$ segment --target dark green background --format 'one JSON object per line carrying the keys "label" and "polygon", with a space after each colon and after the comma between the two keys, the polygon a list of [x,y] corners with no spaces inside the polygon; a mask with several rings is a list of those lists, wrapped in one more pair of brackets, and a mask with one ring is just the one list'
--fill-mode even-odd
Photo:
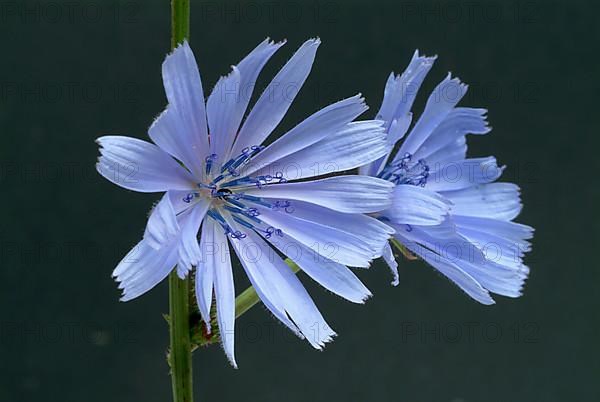
{"label": "dark green background", "polygon": [[[378,107],[387,74],[404,69],[414,49],[440,55],[415,106],[420,112],[427,92],[450,70],[472,86],[462,105],[488,107],[493,132],[485,138],[471,138],[470,155],[494,155],[509,167],[504,178],[521,184],[525,208],[518,220],[536,227],[534,250],[527,259],[532,272],[522,299],[499,298],[496,306],[480,306],[423,263],[401,263],[401,286],[390,288],[388,270],[378,261],[370,271],[358,272],[376,296],[362,307],[347,303],[302,278],[339,337],[321,353],[288,333],[260,306],[237,321],[237,357],[240,369],[232,370],[218,345],[202,350],[194,356],[197,401],[600,401],[598,286],[598,194],[597,126],[599,10],[596,2],[538,1],[507,2],[282,2],[192,2],[192,42],[207,90],[264,37],[289,40],[261,75],[263,85],[306,38],[318,36],[323,40],[313,72],[278,133],[324,105],[361,91],[371,106],[370,118]],[[159,67],[169,48],[169,1],[93,2],[0,1],[0,177],[2,200],[0,224],[0,400],[4,402],[39,401],[169,401],[170,386],[165,358],[168,331],[161,315],[168,308],[165,283],[137,300],[123,305],[110,274],[118,261],[142,235],[147,212],[158,196],[123,191],[95,174],[96,137],[111,133],[146,138],[146,129],[165,104]],[[248,283],[242,274],[235,281],[240,292]]]}

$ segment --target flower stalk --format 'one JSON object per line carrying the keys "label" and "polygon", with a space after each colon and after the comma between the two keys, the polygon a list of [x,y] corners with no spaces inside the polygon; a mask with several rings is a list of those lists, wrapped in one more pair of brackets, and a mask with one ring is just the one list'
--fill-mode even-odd
{"label": "flower stalk", "polygon": [[[170,349],[168,359],[171,369],[173,402],[193,402],[192,346],[190,336],[190,305],[189,301],[190,289],[190,281],[189,276],[183,280],[179,278],[175,270],[169,275],[169,305]],[[189,37],[189,23],[190,7],[189,0],[171,0],[171,46],[174,50],[180,42]]]}
{"label": "flower stalk", "polygon": [[173,400],[175,402],[193,402],[192,366],[192,345],[190,337],[190,315],[189,292],[190,286],[189,277],[183,280],[178,277],[175,271],[169,275],[169,295],[170,313],[169,317],[170,335],[170,350],[168,359],[171,369]]}

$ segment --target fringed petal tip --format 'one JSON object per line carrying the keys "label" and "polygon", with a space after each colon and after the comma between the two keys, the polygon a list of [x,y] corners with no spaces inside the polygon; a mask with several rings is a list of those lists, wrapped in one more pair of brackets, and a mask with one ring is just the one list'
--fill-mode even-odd
{"label": "fringed petal tip", "polygon": [[[366,102],[365,98],[361,92],[359,92],[354,95],[350,97],[342,99],[338,102],[340,105],[345,104],[349,105],[354,103],[358,104],[361,111],[359,115],[363,113],[369,109],[369,107]],[[355,120],[354,122],[350,122],[349,124],[357,123]],[[381,125],[385,124],[385,121],[382,121]]]}
{"label": "fringed petal tip", "polygon": [[317,46],[319,46],[321,44],[321,40],[320,37],[313,37],[315,38],[311,38],[306,42],[310,42]]}
{"label": "fringed petal tip", "polygon": [[122,283],[120,283],[118,289],[121,290],[122,290],[121,295],[119,298],[119,301],[122,302],[127,302],[132,300],[136,298],[138,296],[131,296],[126,288],[125,289]]}
{"label": "fringed petal tip", "polygon": [[427,56],[421,53],[420,53],[419,49],[416,49],[413,55],[413,58],[416,59],[421,59],[431,61],[433,62],[434,61],[437,59],[438,55]]}
{"label": "fringed petal tip", "polygon": [[412,59],[407,69],[401,73],[397,73],[391,72],[390,76],[394,81],[398,81],[403,75],[411,74],[415,68],[428,69],[434,64],[438,57],[437,55],[430,56],[422,55],[417,48],[413,54]]}
{"label": "fringed petal tip", "polygon": [[458,86],[458,87],[463,95],[465,94],[468,89],[469,85],[463,82],[462,82],[460,78],[455,76],[453,78],[452,74],[453,73],[449,71],[446,77],[442,82],[440,85],[444,84],[447,85],[454,85]]}
{"label": "fringed petal tip", "polygon": [[366,292],[368,293],[365,293],[359,303],[358,301],[357,304],[365,304],[369,299],[373,297],[373,294],[369,291]]}
{"label": "fringed petal tip", "polygon": [[311,344],[315,349],[319,351],[323,351],[327,344],[331,343],[337,336],[337,332],[336,334],[331,328],[328,328],[329,333],[324,337],[318,341],[319,342],[313,343],[311,341]]}
{"label": "fringed petal tip", "polygon": [[282,46],[286,44],[287,42],[287,38],[285,38],[277,42],[269,37],[268,36],[265,40],[266,43],[271,46]]}

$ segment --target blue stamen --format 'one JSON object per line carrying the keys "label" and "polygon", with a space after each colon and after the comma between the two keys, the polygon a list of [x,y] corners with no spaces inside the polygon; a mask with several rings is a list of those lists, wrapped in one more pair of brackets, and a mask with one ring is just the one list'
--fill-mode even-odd
{"label": "blue stamen", "polygon": [[265,234],[265,238],[269,239],[273,234],[275,234],[281,237],[283,237],[283,233],[281,229],[278,229],[271,226],[270,226],[264,231],[263,231]]}
{"label": "blue stamen", "polygon": [[[235,214],[237,214],[242,215],[250,219],[256,223],[257,223],[259,224],[263,222],[259,219],[255,217],[259,215],[259,214],[257,210],[255,208],[243,209],[238,208],[227,205],[226,205],[222,207]],[[256,211],[256,214],[253,212]],[[236,217],[234,214],[234,218]]]}
{"label": "blue stamen", "polygon": [[246,214],[252,217],[255,217],[260,215],[260,212],[255,208],[247,208],[245,211]]}
{"label": "blue stamen", "polygon": [[[256,184],[256,180],[249,178],[251,177],[244,177],[244,178],[233,180],[225,183],[221,186],[228,187],[232,187],[240,185],[249,184]],[[219,176],[220,177],[224,175]]]}
{"label": "blue stamen", "polygon": [[[255,185],[259,188],[267,184],[274,182],[279,183],[284,183],[288,181],[283,177],[283,172],[276,172],[274,176],[268,175],[262,175],[254,177],[246,177],[239,179],[234,180],[224,183],[223,186],[227,187],[231,187],[243,185]],[[216,178],[213,182],[217,182]]]}
{"label": "blue stamen", "polygon": [[265,206],[272,209],[272,205],[261,198],[250,195],[247,195],[243,193],[238,193],[240,194],[235,194],[235,198],[238,199],[244,199],[255,203],[261,205]]}
{"label": "blue stamen", "polygon": [[197,183],[197,186],[201,188],[213,190],[217,189],[215,185],[209,185],[199,182],[201,183]]}
{"label": "blue stamen", "polygon": [[221,174],[227,171],[233,176],[239,175],[236,169],[245,164],[253,157],[265,147],[263,146],[258,146],[254,145],[243,149],[240,155],[236,157],[231,159],[224,164],[221,170]]}
{"label": "blue stamen", "polygon": [[424,187],[426,185],[429,174],[429,167],[424,159],[422,159],[411,165],[412,158],[412,154],[406,153],[399,161],[387,166],[379,175],[380,178],[393,182],[396,184],[407,184]]}
{"label": "blue stamen", "polygon": [[221,225],[224,230],[226,235],[228,235],[233,239],[241,239],[246,237],[246,234],[239,231],[233,231],[231,227],[227,224],[224,218],[217,212],[213,210],[209,210],[206,215],[208,215]]}
{"label": "blue stamen", "polygon": [[228,226],[226,230],[226,235],[229,234],[232,239],[242,239],[246,237],[247,237],[247,235],[239,231],[232,231],[230,227]]}
{"label": "blue stamen", "polygon": [[246,227],[250,229],[253,229],[254,227],[253,225],[249,223],[235,215],[234,214],[233,218],[235,221]]}
{"label": "blue stamen", "polygon": [[209,175],[211,172],[213,164],[217,157],[217,155],[213,153],[214,154],[211,154],[205,158],[206,167],[205,172],[206,170],[206,175]]}
{"label": "blue stamen", "polygon": [[215,210],[209,210],[207,211],[207,215],[208,215],[219,223],[221,224],[225,224],[226,226],[226,223],[224,219],[219,213],[214,211]]}
{"label": "blue stamen", "polygon": [[185,203],[190,203],[194,198],[199,197],[199,193],[193,192],[189,193],[182,199]]}
{"label": "blue stamen", "polygon": [[237,206],[238,208],[243,209],[245,208],[245,205],[237,200],[237,199],[231,196],[229,197],[227,197],[227,201],[233,205]]}
{"label": "blue stamen", "polygon": [[220,174],[220,175],[216,177],[211,181],[211,185],[215,185],[216,184],[225,178],[229,176],[228,174]]}

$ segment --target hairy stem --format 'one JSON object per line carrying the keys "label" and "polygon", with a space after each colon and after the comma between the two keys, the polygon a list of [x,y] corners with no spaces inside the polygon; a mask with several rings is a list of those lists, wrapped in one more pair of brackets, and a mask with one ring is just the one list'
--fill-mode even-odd
{"label": "hairy stem", "polygon": [[[190,287],[189,275],[186,279],[179,279],[175,270],[169,275],[169,302],[170,350],[168,359],[171,369],[172,389],[174,402],[193,402],[192,363],[192,346],[190,336],[190,305],[189,301]],[[189,37],[189,27],[190,5],[189,0],[171,0],[171,45],[173,49],[185,39]]]}
{"label": "hairy stem", "polygon": [[174,402],[193,402],[192,367],[192,346],[190,337],[189,284],[189,277],[183,280],[178,277],[175,271],[169,275],[169,294],[170,312],[169,316],[170,332],[170,345],[169,360],[171,371],[173,399]]}

